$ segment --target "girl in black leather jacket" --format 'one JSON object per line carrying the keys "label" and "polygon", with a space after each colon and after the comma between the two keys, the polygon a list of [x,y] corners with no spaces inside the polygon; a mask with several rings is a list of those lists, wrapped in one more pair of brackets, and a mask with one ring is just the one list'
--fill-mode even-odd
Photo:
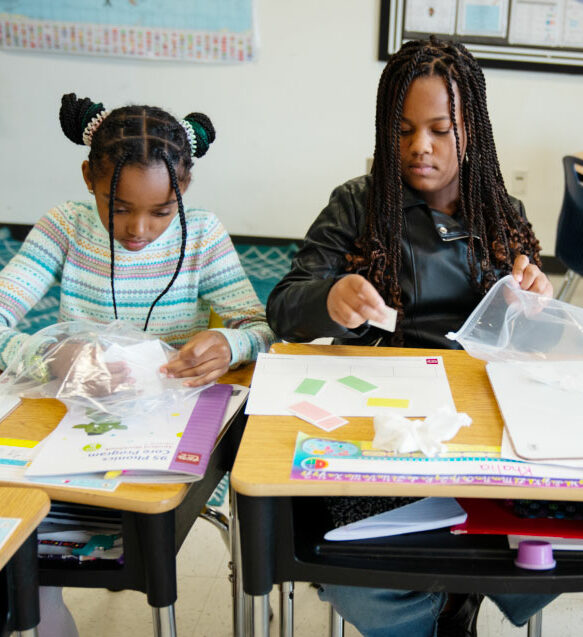
{"label": "girl in black leather jacket", "polygon": [[[552,296],[552,285],[540,269],[539,245],[525,216],[522,204],[508,195],[500,170],[486,104],[485,81],[477,62],[462,44],[431,39],[427,41],[410,41],[389,59],[380,80],[377,97],[376,142],[372,174],[346,182],[334,191],[329,203],[308,231],[303,247],[294,258],[291,270],[271,293],[267,306],[268,323],[279,336],[291,342],[330,336],[342,343],[396,345],[415,347],[456,347],[444,337],[447,331],[457,331],[491,285],[504,274],[512,273],[522,289]],[[330,602],[367,637],[427,637],[435,635],[475,635],[480,596],[449,596],[444,593],[428,593],[323,585],[320,598]],[[493,599],[515,625],[521,625],[554,597],[546,595],[492,595]],[[397,328],[393,335],[366,324],[369,319],[383,322],[385,304],[398,310]]]}

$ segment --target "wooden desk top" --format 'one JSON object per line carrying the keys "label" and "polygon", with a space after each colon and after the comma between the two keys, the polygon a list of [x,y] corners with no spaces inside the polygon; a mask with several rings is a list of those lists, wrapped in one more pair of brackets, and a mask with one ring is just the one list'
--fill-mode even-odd
{"label": "wooden desk top", "polygon": [[7,518],[21,518],[20,523],[0,550],[0,571],[41,522],[48,512],[50,507],[50,500],[46,493],[38,488],[0,487],[0,517]]}
{"label": "wooden desk top", "polygon": [[[348,418],[350,423],[328,433],[294,416],[249,416],[231,475],[231,483],[239,493],[251,496],[336,495],[362,495],[443,496],[583,500],[583,489],[564,489],[463,485],[447,485],[399,484],[301,481],[290,479],[293,456],[298,431],[340,440],[372,440],[374,436],[373,419],[369,417]],[[440,355],[443,359],[457,412],[466,412],[473,420],[471,427],[461,429],[452,442],[491,445],[499,445],[501,441],[503,422],[485,370],[485,362],[471,357],[465,351],[320,345],[277,344],[270,351],[279,354],[365,356],[423,356]]]}
{"label": "wooden desk top", "polygon": [[[176,508],[184,498],[190,485],[182,483],[176,484],[142,484],[122,483],[112,492],[47,485],[36,485],[45,492],[51,499],[146,513],[160,513]],[[0,437],[8,437],[39,441],[45,438],[56,426],[65,414],[66,408],[61,402],[53,399],[23,399],[22,404],[0,423]],[[229,372],[221,378],[220,382],[249,386],[255,365],[250,364]],[[0,483],[10,486],[9,482]]]}

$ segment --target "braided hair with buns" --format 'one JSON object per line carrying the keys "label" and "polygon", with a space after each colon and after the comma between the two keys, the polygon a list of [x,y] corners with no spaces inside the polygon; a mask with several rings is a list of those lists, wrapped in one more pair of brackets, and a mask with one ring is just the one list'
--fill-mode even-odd
{"label": "braided hair with buns", "polygon": [[[376,140],[372,173],[372,191],[369,199],[364,232],[357,240],[355,253],[346,255],[348,271],[357,272],[372,282],[387,302],[403,316],[399,278],[402,260],[401,245],[403,230],[403,186],[400,165],[400,135],[403,106],[407,92],[413,81],[420,77],[435,76],[443,78],[449,96],[450,116],[454,131],[460,186],[458,210],[470,237],[467,257],[473,282],[484,294],[497,279],[496,271],[511,272],[514,258],[520,254],[527,254],[540,267],[540,246],[529,223],[521,217],[512,204],[504,184],[498,160],[487,108],[485,78],[476,60],[463,44],[440,40],[432,36],[429,40],[409,41],[390,57],[380,78],[377,95],[376,124]],[[454,82],[459,90],[463,123],[467,140],[466,157],[461,157],[460,132],[457,127],[455,115]],[[404,339],[398,327],[392,339],[392,345],[401,345]]]}
{"label": "braided hair with buns", "polygon": [[61,127],[67,138],[77,144],[90,146],[88,160],[90,173],[95,177],[105,175],[108,163],[114,167],[110,190],[109,207],[110,275],[114,315],[118,319],[114,280],[114,202],[122,168],[128,165],[151,166],[155,164],[164,163],[168,170],[171,184],[176,196],[182,233],[180,255],[172,279],[150,306],[143,329],[146,331],[154,306],[171,287],[179,273],[184,259],[187,235],[186,223],[180,185],[188,182],[193,164],[193,157],[201,158],[215,139],[215,130],[209,118],[201,113],[191,113],[181,122],[163,109],[145,105],[129,105],[107,112],[102,103],[95,103],[89,98],[80,99],[73,93],[63,95],[59,115]]}

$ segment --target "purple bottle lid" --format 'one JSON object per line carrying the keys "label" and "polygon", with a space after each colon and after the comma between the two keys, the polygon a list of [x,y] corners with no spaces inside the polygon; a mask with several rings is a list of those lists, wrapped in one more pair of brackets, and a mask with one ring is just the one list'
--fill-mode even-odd
{"label": "purple bottle lid", "polygon": [[514,562],[516,566],[526,569],[537,570],[545,570],[554,568],[557,565],[553,555],[552,545],[548,542],[536,540],[524,540],[519,543],[517,556]]}

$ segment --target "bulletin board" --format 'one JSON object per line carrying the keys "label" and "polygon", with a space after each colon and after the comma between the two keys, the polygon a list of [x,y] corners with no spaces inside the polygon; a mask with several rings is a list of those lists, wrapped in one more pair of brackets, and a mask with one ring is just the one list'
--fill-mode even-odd
{"label": "bulletin board", "polygon": [[407,40],[424,39],[433,33],[440,38],[463,42],[483,66],[515,69],[575,73],[583,73],[583,0],[381,0],[379,59],[386,60]]}

